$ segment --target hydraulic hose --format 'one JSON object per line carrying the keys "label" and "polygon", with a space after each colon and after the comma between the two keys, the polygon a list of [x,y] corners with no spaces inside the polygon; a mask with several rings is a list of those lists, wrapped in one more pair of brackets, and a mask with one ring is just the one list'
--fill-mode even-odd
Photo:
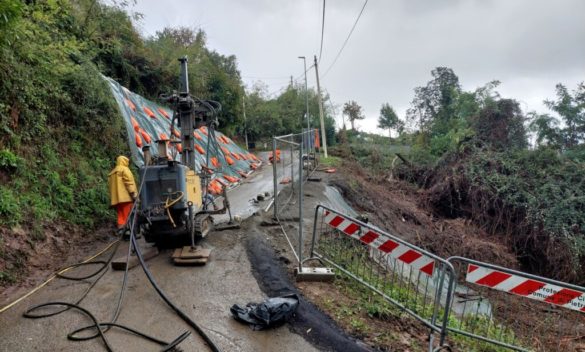
{"label": "hydraulic hose", "polygon": [[[129,268],[128,263],[133,248],[147,278],[157,293],[176,314],[199,334],[211,351],[216,352],[221,351],[201,328],[185,313],[172,302],[158,285],[146,264],[136,240],[135,230],[138,212],[137,207],[136,201],[131,209],[130,240],[126,257],[126,264],[122,284],[115,311],[110,322],[99,322],[93,314],[79,305],[105,274],[119,246],[119,240],[107,260],[90,261],[72,265],[56,273],[54,277],[75,281],[82,281],[97,276],[96,280],[94,280],[78,300],[74,303],[58,301],[44,303],[30,307],[23,313],[24,317],[35,319],[53,316],[64,312],[70,309],[80,311],[90,319],[92,324],[77,329],[67,335],[68,339],[76,341],[90,340],[99,337],[103,342],[107,351],[112,352],[113,350],[104,333],[113,327],[121,329],[163,346],[162,351],[170,351],[189,336],[191,332],[185,332],[169,343],[158,339],[121,324],[116,323],[120,313],[124,296],[127,286]],[[100,265],[99,269],[92,273],[84,276],[74,276],[62,275],[66,271],[75,268],[90,265]],[[55,306],[64,308],[44,314],[34,314],[35,311],[42,308]],[[90,330],[95,330],[95,334],[84,336],[77,336],[78,334]],[[138,191],[138,198],[143,190],[145,176],[142,178]]]}
{"label": "hydraulic hose", "polygon": [[[0,314],[6,311],[27,298],[48,284],[57,277],[71,269],[71,267],[67,267],[60,270],[52,275],[46,280],[42,283],[24,295],[15,300],[9,304],[5,306],[0,309]],[[101,255],[107,251],[113,246],[119,243],[120,240],[117,240],[107,245],[104,249],[103,249],[97,253],[83,261],[82,263],[85,263],[91,261]]]}
{"label": "hydraulic hose", "polygon": [[[139,246],[137,245],[135,233],[135,225],[137,217],[137,213],[135,210],[132,216],[132,223],[130,227],[130,235],[131,247],[134,248],[135,252],[141,266],[149,281],[157,293],[171,309],[173,309],[178,316],[196,331],[199,336],[205,341],[211,351],[216,352],[222,351],[218,347],[196,323],[170,300],[165,293],[158,285],[147,265],[143,257]],[[143,186],[144,180],[143,180],[140,186],[138,193],[140,195]],[[126,271],[128,270],[128,266],[126,266]]]}
{"label": "hydraulic hose", "polygon": [[[82,281],[100,274],[89,286],[76,302],[72,305],[79,305],[89,293],[91,290],[99,281],[107,271],[106,270],[117,250],[121,241],[117,240],[110,255],[106,261],[101,260],[97,261],[84,262],[71,265],[56,273],[55,277],[73,281]],[[23,314],[24,317],[33,319],[49,317],[62,313],[72,308],[72,306],[68,306],[65,308],[48,313],[40,314],[33,314],[34,311],[42,307],[46,307],[46,304],[42,304],[28,308]],[[82,277],[77,277],[64,275],[64,272],[75,268],[89,265],[102,265],[97,271]]]}
{"label": "hydraulic hose", "polygon": [[170,207],[172,206],[178,202],[184,197],[184,193],[182,192],[174,192],[179,194],[179,195],[176,199],[172,200],[169,199],[171,198],[166,198],[164,208],[167,212],[167,214],[171,223],[174,229],[175,227],[176,229],[176,224],[174,220],[170,211]]}
{"label": "hydraulic hose", "polygon": [[149,269],[146,264],[139,247],[137,246],[136,241],[133,230],[131,230],[131,240],[136,251],[136,255],[139,260],[141,266],[148,279],[155,290],[168,306],[175,311],[177,315],[197,332],[201,336],[208,346],[211,351],[215,352],[219,352],[220,350],[215,344],[199,326],[186,314],[171,301],[158,285]]}
{"label": "hydraulic hose", "polygon": [[[109,265],[113,259],[120,242],[118,240],[107,260],[90,261],[72,265],[61,270],[54,276],[73,281],[81,281],[99,275],[95,280],[75,303],[63,302],[59,301],[55,302],[49,302],[33,306],[27,309],[23,314],[24,317],[34,319],[49,317],[62,313],[70,309],[78,310],[88,317],[92,321],[91,325],[85,326],[75,330],[67,335],[68,339],[75,341],[81,341],[93,339],[99,337],[103,342],[108,352],[113,352],[113,348],[109,343],[105,335],[106,332],[113,327],[121,329],[148,340],[163,346],[162,351],[169,351],[173,349],[186,338],[190,335],[190,332],[185,332],[169,343],[121,324],[116,323],[120,313],[124,296],[127,286],[129,265],[126,265],[122,284],[115,311],[110,322],[98,322],[94,315],[86,309],[80,306],[80,304],[90,291],[105,274]],[[88,265],[100,265],[100,268],[92,273],[81,277],[62,275],[70,269]],[[132,222],[130,226],[132,240],[128,248],[126,259],[126,263],[128,263],[133,247],[137,247],[134,234],[135,223],[137,216],[137,203],[135,202],[131,210]],[[59,310],[42,314],[34,314],[33,312],[39,309],[47,307],[60,307],[66,307]],[[96,330],[95,334],[86,336],[78,336],[76,335],[89,330]],[[142,180],[138,192],[139,195],[144,185],[144,180]]]}

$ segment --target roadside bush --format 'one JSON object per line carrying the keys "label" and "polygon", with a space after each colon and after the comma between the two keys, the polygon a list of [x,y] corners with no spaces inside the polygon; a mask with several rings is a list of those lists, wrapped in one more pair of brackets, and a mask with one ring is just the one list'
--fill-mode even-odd
{"label": "roadside bush", "polygon": [[20,158],[18,157],[13,153],[9,150],[5,149],[1,149],[3,150],[0,150],[0,170],[8,171],[12,171],[17,168],[20,162]]}
{"label": "roadside bush", "polygon": [[21,219],[21,208],[18,199],[12,190],[4,186],[0,186],[0,225],[13,226],[17,224]]}

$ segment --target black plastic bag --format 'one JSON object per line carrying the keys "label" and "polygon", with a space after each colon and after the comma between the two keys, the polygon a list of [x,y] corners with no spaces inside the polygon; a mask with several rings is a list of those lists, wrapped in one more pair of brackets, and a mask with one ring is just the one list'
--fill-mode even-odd
{"label": "black plastic bag", "polygon": [[299,301],[298,295],[293,293],[282,296],[270,298],[261,303],[248,303],[244,308],[236,304],[229,309],[236,320],[250,324],[254,330],[259,330],[280,325],[284,323],[291,317],[298,307]]}

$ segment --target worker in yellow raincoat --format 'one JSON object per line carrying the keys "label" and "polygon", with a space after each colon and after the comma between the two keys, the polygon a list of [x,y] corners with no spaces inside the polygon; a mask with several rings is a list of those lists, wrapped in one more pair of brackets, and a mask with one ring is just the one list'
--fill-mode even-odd
{"label": "worker in yellow raincoat", "polygon": [[117,227],[120,233],[122,233],[126,227],[133,205],[133,204],[137,197],[137,187],[133,175],[128,166],[129,164],[129,159],[124,156],[118,156],[116,160],[116,167],[108,174],[108,182],[111,202],[111,206],[116,208],[117,212]]}

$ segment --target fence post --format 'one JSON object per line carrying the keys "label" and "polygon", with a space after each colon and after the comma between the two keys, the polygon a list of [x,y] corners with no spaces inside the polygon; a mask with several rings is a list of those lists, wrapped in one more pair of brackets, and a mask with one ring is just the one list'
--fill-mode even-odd
{"label": "fence post", "polygon": [[[321,204],[315,209],[315,220],[313,226],[313,243],[311,243],[311,253],[317,258],[330,264],[340,272],[347,275],[382,297],[386,301],[419,321],[429,328],[429,351],[446,350],[445,340],[448,330],[448,322],[451,306],[454,284],[454,273],[453,266],[445,260],[398,237],[392,235],[370,224],[365,223]],[[319,218],[320,214],[322,227],[318,235],[328,240],[325,245],[315,249]],[[434,334],[440,334],[439,347],[433,350]],[[446,290],[445,306],[442,308],[442,300]],[[345,261],[351,257],[351,265]],[[330,241],[338,242],[337,246]],[[353,264],[356,257],[358,262]]]}
{"label": "fence post", "polygon": [[291,136],[290,139],[290,152],[291,166],[290,175],[291,173],[290,179],[291,177],[291,186],[292,194],[294,194],[294,143],[294,137]]}
{"label": "fence post", "polygon": [[277,172],[276,161],[276,150],[277,142],[275,137],[273,137],[272,166],[273,164],[273,180],[274,188],[273,192],[274,205],[273,203],[274,214],[273,218],[278,220],[278,198],[277,200],[278,194]]}
{"label": "fence post", "polygon": [[[301,142],[299,150],[299,184],[298,188],[299,192],[299,227],[298,231],[299,237],[299,254],[298,252],[299,260],[299,273],[302,269],[302,262],[303,240],[303,181],[302,183],[303,177],[303,144]],[[303,141],[304,143],[304,133],[303,135]]]}
{"label": "fence post", "polygon": [[[444,318],[441,325],[440,346],[442,346],[445,344],[445,340],[447,336],[448,331],[448,321],[450,313],[452,306],[452,301],[454,293],[455,288],[455,284],[457,279],[454,268],[448,261],[449,267],[443,270],[444,274],[448,269],[450,274],[448,288],[446,297]],[[445,264],[442,265],[445,266]]]}
{"label": "fence post", "polygon": [[317,226],[319,210],[321,205],[320,204],[316,206],[315,212],[313,226],[312,243],[311,241],[310,257],[308,258],[314,258],[314,253],[316,237]]}

